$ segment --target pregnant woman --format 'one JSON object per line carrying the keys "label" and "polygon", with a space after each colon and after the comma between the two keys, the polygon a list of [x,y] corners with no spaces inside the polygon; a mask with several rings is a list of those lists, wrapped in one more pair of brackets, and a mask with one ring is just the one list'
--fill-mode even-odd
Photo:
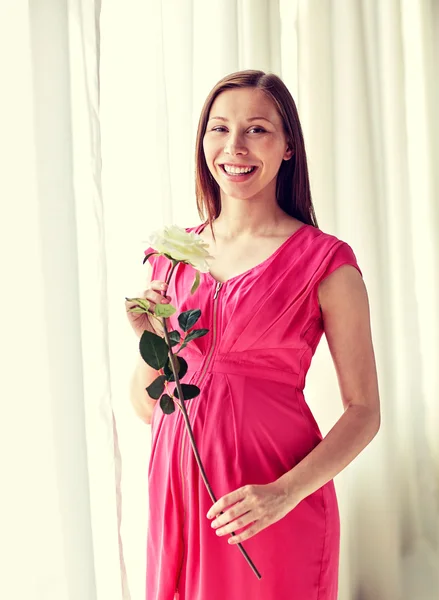
{"label": "pregnant woman", "polygon": [[[192,265],[179,263],[168,286],[163,286],[172,264],[164,255],[149,257],[147,288],[142,295],[152,303],[171,302],[178,310],[170,319],[170,327],[177,328],[176,314],[195,307],[203,311],[196,327],[209,329],[209,334],[190,343],[181,353],[190,366],[183,382],[198,385],[202,393],[185,404],[208,479],[218,499],[214,506],[202,482],[180,410],[166,416],[144,390],[159,374],[140,359],[132,379],[131,394],[136,413],[152,427],[152,448],[149,467],[149,521],[147,545],[146,600],[337,600],[340,531],[338,507],[333,480],[371,441],[380,428],[379,395],[366,288],[353,251],[347,243],[319,229],[311,199],[304,140],[294,100],[279,77],[259,71],[243,71],[226,76],[211,91],[201,112],[196,145],[196,200],[202,224],[186,228],[204,238],[212,258],[195,294],[189,294],[195,273]],[[303,395],[307,372],[324,331],[338,376],[343,412],[324,439]],[[161,333],[145,314],[126,313],[138,337],[146,328]],[[234,544],[240,541],[263,576],[259,581]]]}

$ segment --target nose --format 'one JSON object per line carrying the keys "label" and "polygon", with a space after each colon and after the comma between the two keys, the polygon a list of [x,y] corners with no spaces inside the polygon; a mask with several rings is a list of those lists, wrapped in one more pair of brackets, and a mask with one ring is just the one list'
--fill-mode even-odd
{"label": "nose", "polygon": [[229,135],[225,144],[224,151],[225,154],[233,155],[240,154],[245,156],[248,152],[241,138],[237,132],[236,134],[231,134]]}

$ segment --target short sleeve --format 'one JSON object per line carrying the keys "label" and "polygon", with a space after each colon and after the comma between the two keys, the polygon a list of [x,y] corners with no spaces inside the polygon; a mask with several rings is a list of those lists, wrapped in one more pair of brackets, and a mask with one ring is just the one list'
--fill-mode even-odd
{"label": "short sleeve", "polygon": [[333,250],[323,263],[321,272],[320,272],[313,290],[314,294],[314,304],[320,312],[320,308],[318,300],[318,288],[321,282],[337,269],[344,265],[350,265],[356,268],[363,278],[363,275],[354,252],[350,245],[343,241],[339,240],[338,244],[331,250]]}

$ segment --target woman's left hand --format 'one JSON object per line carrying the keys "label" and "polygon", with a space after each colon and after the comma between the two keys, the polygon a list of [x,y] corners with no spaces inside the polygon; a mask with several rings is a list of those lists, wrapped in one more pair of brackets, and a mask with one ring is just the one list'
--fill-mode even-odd
{"label": "woman's left hand", "polygon": [[[241,542],[248,539],[282,518],[296,506],[298,502],[289,497],[282,482],[276,481],[270,484],[260,485],[246,485],[220,498],[210,509],[207,514],[208,519],[219,515],[211,524],[219,536],[229,534],[252,523],[252,525],[240,533],[232,537],[227,541],[231,544]],[[225,514],[220,514],[222,510]]]}

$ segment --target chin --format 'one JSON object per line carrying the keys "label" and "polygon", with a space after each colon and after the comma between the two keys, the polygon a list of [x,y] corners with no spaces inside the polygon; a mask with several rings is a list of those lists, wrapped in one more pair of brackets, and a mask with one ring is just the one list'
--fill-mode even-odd
{"label": "chin", "polygon": [[250,190],[239,192],[229,190],[230,192],[221,188],[222,195],[232,199],[245,201],[243,200],[250,200],[256,196],[261,190]]}

